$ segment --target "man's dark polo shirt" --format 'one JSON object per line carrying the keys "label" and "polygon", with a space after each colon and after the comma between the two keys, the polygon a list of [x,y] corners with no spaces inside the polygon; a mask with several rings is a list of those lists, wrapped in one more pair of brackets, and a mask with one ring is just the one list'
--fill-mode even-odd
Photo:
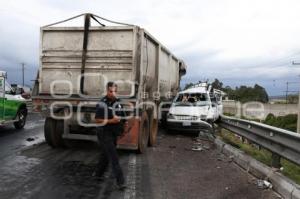
{"label": "man's dark polo shirt", "polygon": [[[124,111],[122,111],[123,107],[120,103],[120,99],[116,99],[112,101],[105,96],[99,101],[101,102],[96,105],[95,119],[112,119],[114,115],[121,117],[125,117],[126,115]],[[99,128],[103,128],[104,130],[117,131],[120,129],[120,125],[123,125],[123,121],[119,122],[121,123],[113,124],[107,124]],[[106,105],[106,106],[104,105],[105,103]],[[123,132],[118,132],[121,133]]]}

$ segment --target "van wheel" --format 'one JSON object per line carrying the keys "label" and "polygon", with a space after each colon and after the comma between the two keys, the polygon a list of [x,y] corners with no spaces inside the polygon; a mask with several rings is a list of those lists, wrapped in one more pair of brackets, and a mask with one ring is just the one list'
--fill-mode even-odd
{"label": "van wheel", "polygon": [[138,153],[145,153],[147,148],[149,137],[149,123],[148,116],[146,112],[143,112],[142,117],[141,115],[140,128],[139,136],[138,141],[139,139],[138,146]]}
{"label": "van wheel", "polygon": [[19,120],[13,123],[15,128],[17,129],[21,129],[25,126],[27,114],[27,109],[23,108],[19,110],[17,114],[17,117],[15,117]]}

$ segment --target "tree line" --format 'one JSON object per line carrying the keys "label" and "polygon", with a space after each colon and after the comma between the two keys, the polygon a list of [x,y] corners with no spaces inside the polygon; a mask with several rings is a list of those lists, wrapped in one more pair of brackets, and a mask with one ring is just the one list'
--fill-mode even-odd
{"label": "tree line", "polygon": [[[227,97],[231,100],[235,100],[239,101],[243,103],[251,101],[258,101],[263,103],[267,103],[269,101],[269,97],[265,89],[261,86],[257,84],[254,85],[254,87],[242,85],[239,87],[232,88],[229,86],[225,86],[222,82],[217,79],[215,79],[211,84],[213,88],[221,90],[225,92]],[[201,83],[201,81],[197,82],[199,83],[187,83],[184,88],[184,90],[187,89],[196,84]]]}

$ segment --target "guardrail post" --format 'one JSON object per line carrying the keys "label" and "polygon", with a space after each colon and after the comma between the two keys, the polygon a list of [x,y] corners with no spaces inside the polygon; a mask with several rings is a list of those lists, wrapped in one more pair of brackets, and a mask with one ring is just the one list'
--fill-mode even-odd
{"label": "guardrail post", "polygon": [[272,155],[271,166],[275,168],[280,168],[281,166],[280,160],[281,158],[278,154],[274,153],[272,153]]}

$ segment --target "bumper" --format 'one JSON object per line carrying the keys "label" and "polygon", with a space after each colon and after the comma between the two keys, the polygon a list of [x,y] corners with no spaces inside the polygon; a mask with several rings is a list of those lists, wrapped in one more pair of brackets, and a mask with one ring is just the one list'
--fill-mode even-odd
{"label": "bumper", "polygon": [[212,126],[208,122],[202,121],[198,122],[200,121],[194,122],[196,121],[167,121],[167,128],[171,130],[175,130],[190,131],[208,130],[212,130]]}

